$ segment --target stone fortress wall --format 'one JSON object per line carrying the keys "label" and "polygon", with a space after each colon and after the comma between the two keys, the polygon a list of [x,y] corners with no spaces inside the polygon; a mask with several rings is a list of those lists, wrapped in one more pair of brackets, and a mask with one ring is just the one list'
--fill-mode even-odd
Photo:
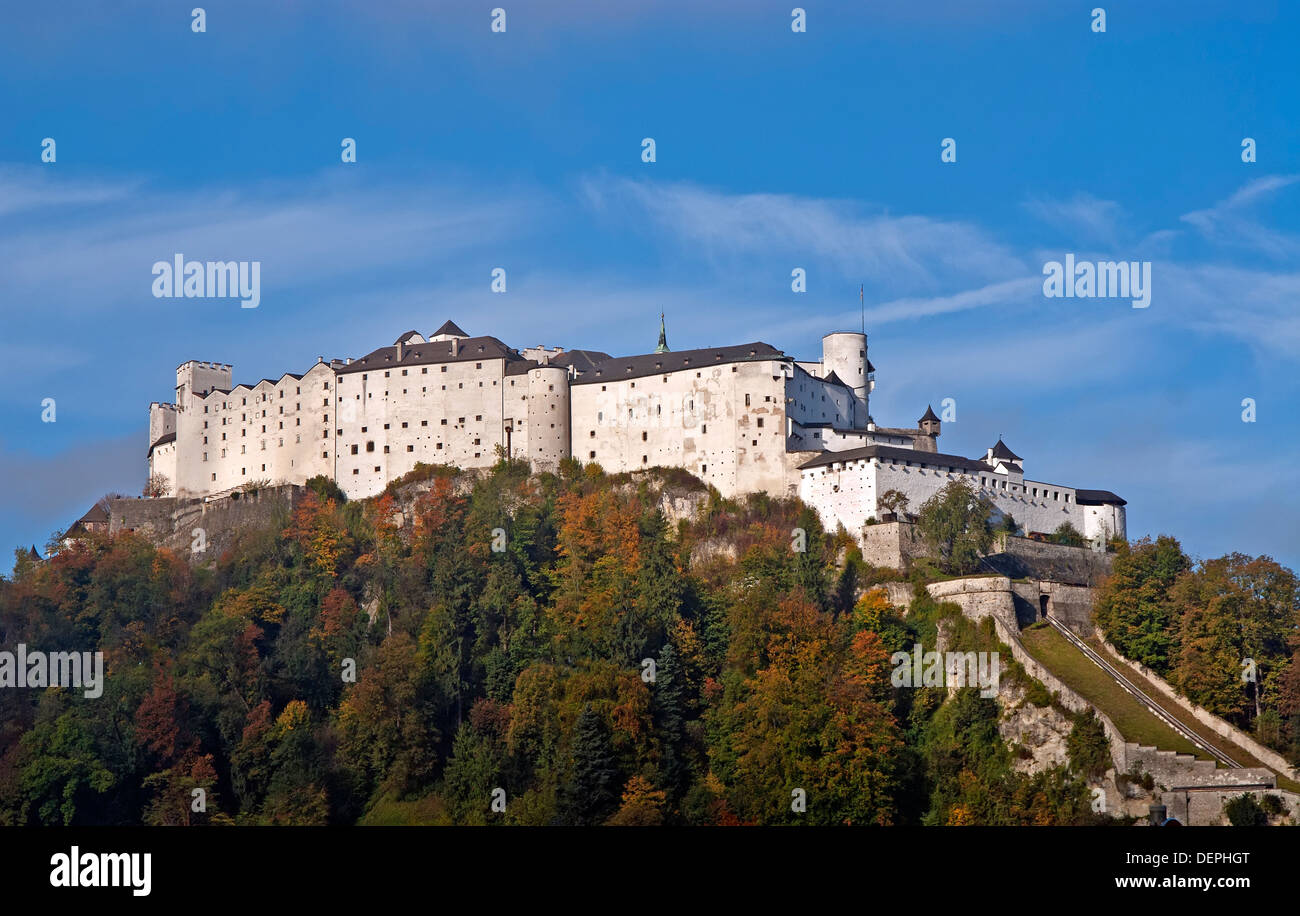
{"label": "stone fortress wall", "polygon": [[905,494],[913,510],[949,481],[964,476],[989,497],[998,514],[1010,514],[1028,530],[1050,532],[1067,520],[1099,547],[1109,536],[1125,534],[1124,502],[1113,494],[1024,480],[1021,460],[1000,443],[979,460],[939,453],[940,420],[928,409],[915,428],[878,427],[868,409],[875,380],[864,333],[842,331],[824,335],[821,361],[800,361],[763,342],[671,352],[662,333],[655,352],[627,357],[539,346],[518,351],[492,336],[472,337],[449,321],[430,336],[412,331],[358,359],[318,361],[304,373],[233,386],[230,364],[191,360],[177,367],[175,404],[150,404],[149,471],[167,477],[174,497],[208,499],[259,483],[301,484],[315,475],[329,476],[352,498],[372,497],[420,463],[486,469],[503,454],[527,460],[537,469],[553,469],[566,458],[598,463],[611,474],[658,466],[684,468],[728,497],[754,492],[802,497],[832,530],[842,525],[863,543],[873,540],[867,522],[881,517],[878,499],[892,489]]}

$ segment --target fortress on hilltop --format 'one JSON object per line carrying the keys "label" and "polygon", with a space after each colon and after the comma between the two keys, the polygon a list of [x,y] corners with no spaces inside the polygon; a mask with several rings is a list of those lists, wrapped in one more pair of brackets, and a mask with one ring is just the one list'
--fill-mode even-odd
{"label": "fortress on hilltop", "polygon": [[333,479],[351,499],[373,496],[420,463],[489,468],[501,454],[528,460],[535,469],[553,469],[566,457],[619,473],[658,466],[683,468],[727,496],[762,491],[777,496],[797,495],[816,509],[831,530],[841,524],[859,539],[865,525],[884,516],[880,497],[899,490],[913,511],[951,480],[963,477],[989,498],[999,515],[1010,515],[1029,533],[1051,533],[1067,521],[1097,547],[1113,536],[1126,537],[1125,501],[1109,491],[1084,489],[1026,479],[1022,459],[1000,440],[983,455],[971,459],[939,451],[940,419],[928,408],[913,429],[876,425],[868,406],[875,379],[864,333],[841,331],[824,335],[820,360],[802,361],[762,342],[680,351],[669,350],[661,315],[659,345],[649,354],[614,357],[599,351],[537,347],[516,349],[493,336],[471,336],[450,320],[428,337],[414,330],[358,359],[318,361],[303,373],[234,386],[231,364],[188,360],[176,370],[175,402],[150,404],[148,468],[154,492],[189,499],[224,495],[251,483],[300,484],[319,474]]}

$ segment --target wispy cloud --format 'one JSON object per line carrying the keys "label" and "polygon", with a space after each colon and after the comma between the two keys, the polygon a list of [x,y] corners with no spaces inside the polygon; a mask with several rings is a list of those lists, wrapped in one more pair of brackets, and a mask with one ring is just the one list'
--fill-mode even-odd
{"label": "wispy cloud", "polygon": [[1194,227],[1208,240],[1218,245],[1251,249],[1271,258],[1283,260],[1300,258],[1300,237],[1268,228],[1252,215],[1252,208],[1299,181],[1300,175],[1270,175],[1251,181],[1224,200],[1208,208],[1187,213],[1180,217],[1182,221]]}
{"label": "wispy cloud", "polygon": [[1023,262],[979,227],[960,221],[917,215],[891,215],[854,202],[765,193],[730,194],[687,183],[664,183],[591,176],[580,183],[581,194],[594,211],[631,223],[646,223],[677,242],[683,250],[717,258],[744,256],[780,256],[790,260],[791,266],[826,265],[844,278],[863,281],[894,293],[944,287],[954,279],[995,281],[1026,272]]}
{"label": "wispy cloud", "polygon": [[[516,237],[538,228],[543,196],[534,190],[476,197],[445,184],[433,185],[415,180],[401,184],[375,185],[324,178],[275,184],[239,191],[220,188],[188,191],[147,190],[132,182],[66,186],[9,171],[0,182],[0,205],[24,210],[24,218],[0,224],[0,268],[11,293],[21,297],[36,296],[55,307],[76,311],[149,301],[153,263],[180,253],[199,260],[249,259],[261,261],[263,290],[317,288],[346,275],[373,278],[387,271],[434,271],[475,247]],[[87,204],[115,200],[115,207],[86,210],[71,226],[58,217],[68,203]]]}
{"label": "wispy cloud", "polygon": [[1097,198],[1089,194],[1081,192],[1065,201],[1034,196],[1023,203],[1024,209],[1033,216],[1083,243],[1112,244],[1119,240],[1121,222],[1127,215],[1117,202]]}

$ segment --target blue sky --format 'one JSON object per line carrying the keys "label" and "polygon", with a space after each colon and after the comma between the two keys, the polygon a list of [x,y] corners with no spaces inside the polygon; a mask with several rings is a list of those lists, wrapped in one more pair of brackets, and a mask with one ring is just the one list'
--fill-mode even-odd
{"label": "blue sky", "polygon": [[[1200,558],[1237,550],[1300,565],[1294,459],[1300,440],[1300,80],[1295,69],[1300,10],[1288,3],[923,2],[806,3],[807,33],[790,32],[791,2],[318,2],[206,3],[207,33],[191,32],[190,3],[6,4],[0,38],[0,546],[42,543],[110,489],[136,494],[144,481],[148,402],[172,399],[176,364],[191,358],[234,363],[237,383],[307,369],[318,357],[360,356],[411,328],[429,332],[447,318],[520,347],[541,343],[627,353],[652,349],[662,308],[673,348],[763,340],[801,358],[816,358],[824,331],[859,325],[858,288],[864,284],[878,423],[903,426],[952,397],[958,422],[945,424],[940,449],[975,456],[1002,434],[1035,479],[1116,491],[1129,500],[1130,537],[1169,532]],[[249,310],[228,299],[153,299],[151,265],[176,254],[262,262],[262,304]],[[1153,303],[1143,311],[1120,299],[1044,299],[1041,266],[1070,252],[1080,259],[1152,261]],[[358,163],[340,163],[341,138],[357,139]],[[504,5],[508,31],[490,32],[491,6]],[[490,271],[507,269],[508,292],[490,292]],[[57,140],[57,163],[40,163],[42,138]],[[942,138],[957,140],[957,163],[940,163]],[[1090,9],[1105,6],[1107,32],[1092,32]],[[808,271],[808,292],[790,291],[793,268]],[[41,423],[41,400],[56,399],[57,423]],[[1241,162],[1242,138],[1256,139],[1258,162]],[[657,162],[641,162],[641,138],[656,140]],[[1257,400],[1257,423],[1241,422],[1245,397]]]}

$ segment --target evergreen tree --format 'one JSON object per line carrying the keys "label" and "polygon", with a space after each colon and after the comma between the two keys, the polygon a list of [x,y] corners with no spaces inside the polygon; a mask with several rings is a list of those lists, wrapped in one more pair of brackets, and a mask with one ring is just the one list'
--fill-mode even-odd
{"label": "evergreen tree", "polygon": [[585,704],[575,726],[572,745],[573,761],[570,780],[564,787],[560,807],[560,816],[565,823],[578,826],[600,825],[618,808],[620,797],[619,776],[607,726],[599,714],[589,704]]}
{"label": "evergreen tree", "polygon": [[677,651],[671,642],[663,647],[656,669],[656,676],[652,692],[652,708],[656,729],[661,741],[662,751],[662,783],[668,790],[670,799],[676,801],[685,787],[687,771],[685,721],[686,688]]}

